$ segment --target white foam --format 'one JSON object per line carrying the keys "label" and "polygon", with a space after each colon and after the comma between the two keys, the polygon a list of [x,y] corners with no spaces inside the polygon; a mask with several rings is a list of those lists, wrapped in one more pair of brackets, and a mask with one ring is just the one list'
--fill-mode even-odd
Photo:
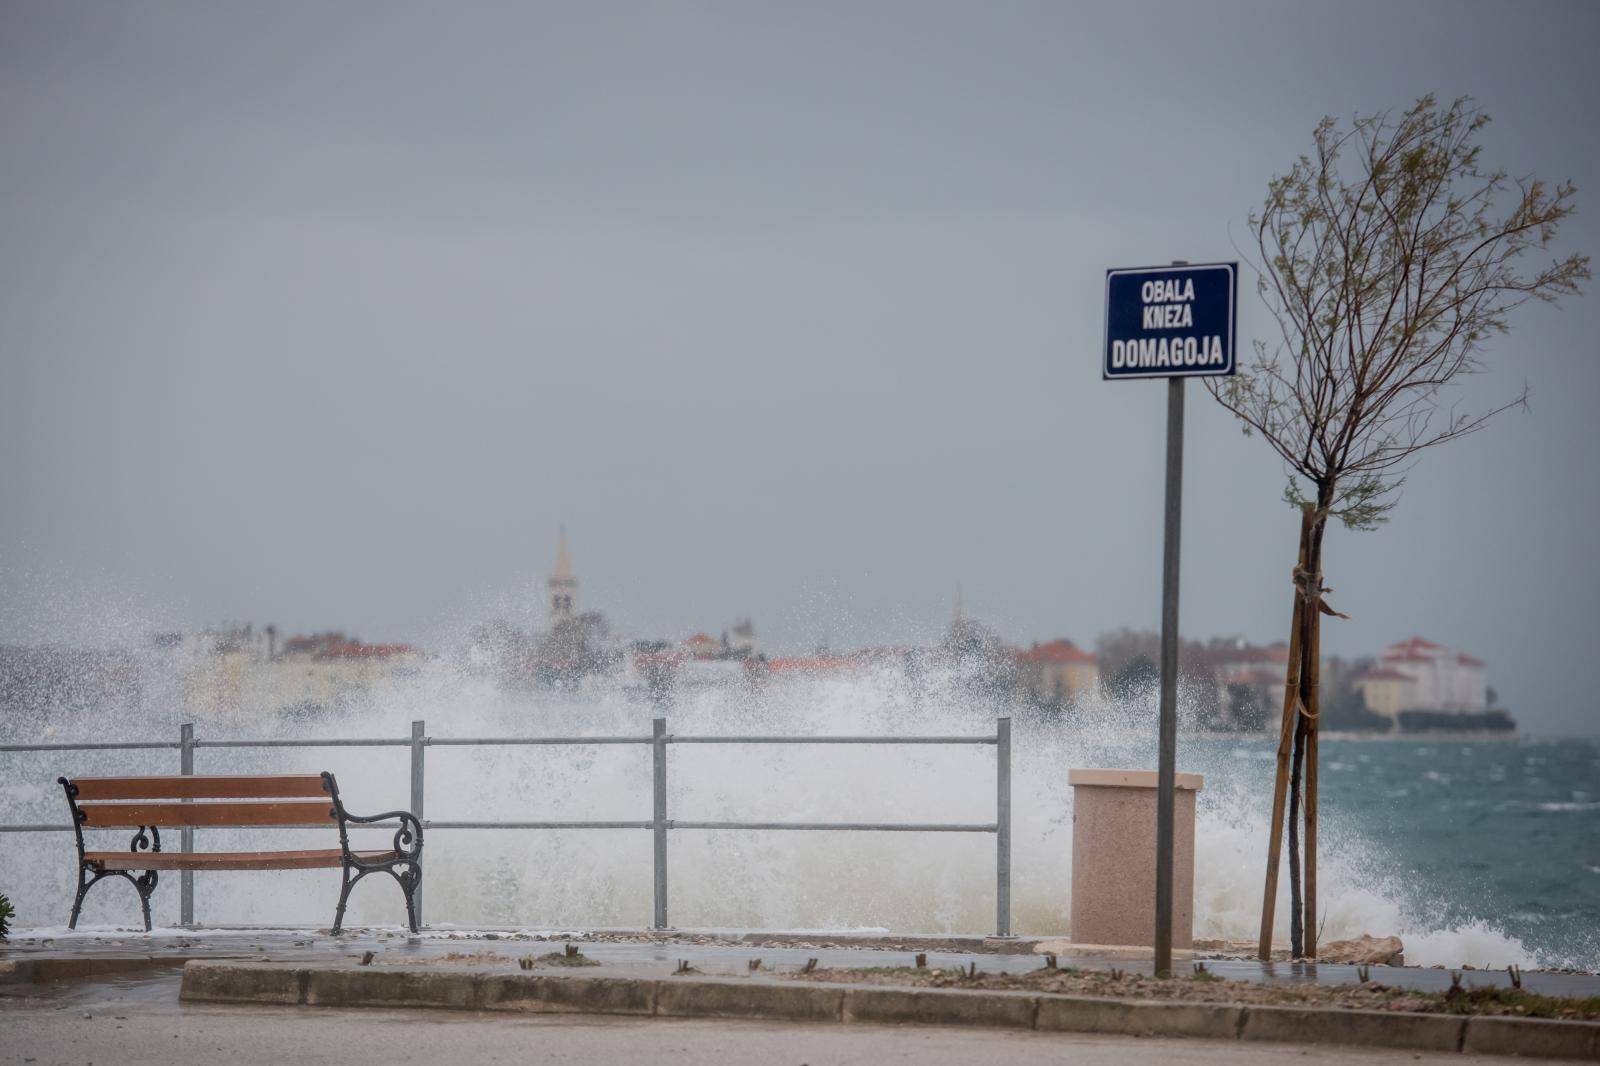
{"label": "white foam", "polygon": [[[677,831],[671,837],[671,922],[678,927],[973,933],[994,929],[994,837],[976,834]],[[994,755],[986,747],[677,745],[670,750],[670,816],[682,820],[988,822],[994,818]],[[648,831],[434,831],[425,850],[425,909],[438,935],[488,928],[566,929],[644,926],[651,919],[651,843]],[[1070,935],[1071,766],[1153,766],[1153,707],[1105,705],[1083,709],[1064,726],[1018,721],[1014,752],[1013,933]],[[675,734],[990,734],[994,715],[958,677],[931,676],[914,685],[896,668],[776,685],[759,694],[742,688],[681,693],[670,719]],[[643,746],[428,749],[427,816],[437,820],[642,820],[651,812],[649,749]],[[198,724],[200,736],[407,736],[411,719],[426,719],[431,735],[648,734],[651,709],[616,690],[590,690],[574,698],[512,696],[436,662],[408,681],[389,684],[351,714],[311,723]],[[1322,938],[1399,934],[1411,963],[1488,966],[1553,964],[1483,921],[1451,926],[1430,919],[1432,887],[1406,879],[1369,843],[1326,818],[1320,867]],[[1258,742],[1189,749],[1182,769],[1208,775],[1197,809],[1195,935],[1254,941],[1259,920],[1270,767]],[[200,749],[197,772],[335,770],[348,805],[359,812],[410,806],[405,749]],[[336,872],[197,875],[197,913],[206,923],[316,927],[332,922]],[[75,878],[67,834],[12,836],[8,878],[20,925],[64,920]],[[5,786],[6,821],[58,821],[65,812],[53,780],[59,772],[152,772],[174,761],[170,752],[15,755],[17,771],[43,783]],[[206,830],[199,833],[201,850],[270,846],[328,846],[325,832],[298,830]],[[366,880],[352,897],[350,924],[394,924],[400,904],[397,887],[380,876]],[[115,882],[91,894],[84,922],[127,924],[138,911],[131,888]],[[93,739],[177,737],[176,719],[86,724]],[[158,923],[176,924],[177,874],[164,874],[155,899]],[[1277,909],[1280,939],[1287,936],[1287,877]],[[54,925],[26,935],[70,936]],[[167,927],[152,936],[189,935]]]}

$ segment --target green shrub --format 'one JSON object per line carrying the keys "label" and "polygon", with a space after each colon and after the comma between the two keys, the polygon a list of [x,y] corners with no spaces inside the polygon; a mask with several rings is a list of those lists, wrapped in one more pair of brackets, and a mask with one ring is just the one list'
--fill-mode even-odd
{"label": "green shrub", "polygon": [[10,928],[10,919],[15,916],[15,911],[6,895],[0,894],[0,942],[8,939]]}

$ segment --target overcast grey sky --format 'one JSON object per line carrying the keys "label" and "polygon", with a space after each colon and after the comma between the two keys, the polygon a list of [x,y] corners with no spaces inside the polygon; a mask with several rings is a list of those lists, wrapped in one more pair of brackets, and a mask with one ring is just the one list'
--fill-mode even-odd
{"label": "overcast grey sky", "polygon": [[[529,625],[565,521],[584,599],[632,634],[678,636],[749,614],[774,647],[926,639],[947,621],[958,581],[971,611],[1013,640],[1073,637],[1158,621],[1163,385],[1099,380],[1102,283],[1107,267],[1233,258],[1267,179],[1305,149],[1319,116],[1404,106],[1422,93],[1473,94],[1496,119],[1485,136],[1489,162],[1579,184],[1581,206],[1562,247],[1600,253],[1600,6],[1592,3],[642,4],[7,3],[0,27],[0,640],[136,640],[152,628],[236,618],[438,645],[459,625],[497,613]],[[1491,401],[1532,385],[1532,408],[1423,460],[1391,525],[1376,534],[1331,533],[1327,579],[1354,620],[1325,626],[1325,650],[1357,654],[1417,632],[1484,656],[1501,695],[1532,729],[1593,731],[1595,622],[1600,301],[1588,293],[1559,309],[1527,308],[1465,398]],[[1191,384],[1182,620],[1186,634],[1281,637],[1297,519],[1281,504],[1278,464]],[[1244,336],[1266,335],[1265,315],[1250,292],[1240,298]]]}

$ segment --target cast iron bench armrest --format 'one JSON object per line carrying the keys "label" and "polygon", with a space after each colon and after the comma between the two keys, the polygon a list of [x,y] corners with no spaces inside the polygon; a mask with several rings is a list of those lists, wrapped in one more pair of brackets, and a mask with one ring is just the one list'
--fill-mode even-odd
{"label": "cast iron bench armrest", "polygon": [[400,825],[395,834],[393,850],[398,859],[373,862],[359,858],[352,849],[346,849],[351,861],[358,866],[376,868],[386,866],[396,861],[415,862],[420,856],[423,835],[421,823],[410,811],[393,811],[367,816],[360,816],[349,813],[339,806],[340,817],[348,823],[361,824],[398,820]]}

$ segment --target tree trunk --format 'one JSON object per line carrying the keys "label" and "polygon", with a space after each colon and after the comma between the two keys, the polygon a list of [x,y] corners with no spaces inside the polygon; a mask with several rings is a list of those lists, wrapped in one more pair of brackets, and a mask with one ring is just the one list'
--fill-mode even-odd
{"label": "tree trunk", "polygon": [[[1276,770],[1258,952],[1261,961],[1269,961],[1274,930],[1279,868],[1283,847],[1286,796],[1289,782],[1291,745],[1296,734],[1299,717],[1301,650],[1304,629],[1305,605],[1296,574],[1286,678],[1276,762]],[[1308,556],[1312,513],[1307,508],[1302,515],[1297,570],[1304,570]]]}
{"label": "tree trunk", "polygon": [[1320,637],[1323,541],[1332,493],[1331,488],[1319,488],[1317,511],[1311,528],[1307,556],[1307,569],[1312,578],[1308,585],[1315,593],[1306,606],[1306,638],[1302,648],[1303,660],[1301,682],[1305,712],[1304,728],[1306,733],[1304,802],[1305,836],[1304,848],[1305,956],[1315,960],[1318,936],[1317,877],[1318,797],[1318,735],[1320,727]]}
{"label": "tree trunk", "polygon": [[1318,715],[1320,708],[1320,620],[1322,612],[1321,558],[1330,489],[1319,488],[1317,508],[1306,508],[1303,515],[1300,566],[1296,574],[1297,620],[1301,623],[1290,650],[1290,677],[1297,677],[1293,732],[1293,749],[1289,780],[1288,822],[1291,908],[1290,923],[1291,956],[1315,959],[1317,944]]}

